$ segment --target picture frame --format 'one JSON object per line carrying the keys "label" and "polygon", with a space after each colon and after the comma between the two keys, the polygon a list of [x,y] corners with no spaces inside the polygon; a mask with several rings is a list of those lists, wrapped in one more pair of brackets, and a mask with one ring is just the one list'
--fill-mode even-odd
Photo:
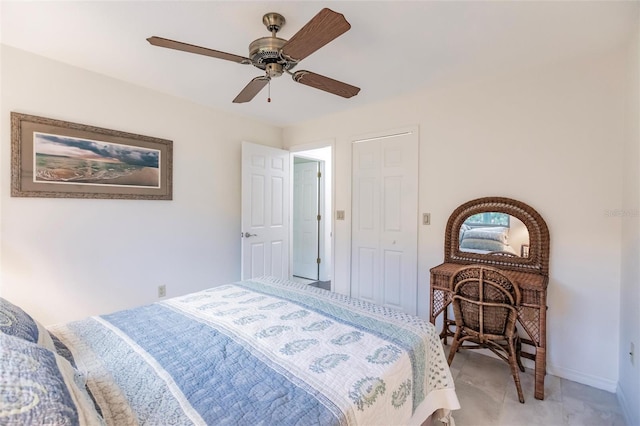
{"label": "picture frame", "polygon": [[11,112],[11,197],[20,197],[165,200],[172,200],[173,154],[173,142],[169,140],[15,112]]}

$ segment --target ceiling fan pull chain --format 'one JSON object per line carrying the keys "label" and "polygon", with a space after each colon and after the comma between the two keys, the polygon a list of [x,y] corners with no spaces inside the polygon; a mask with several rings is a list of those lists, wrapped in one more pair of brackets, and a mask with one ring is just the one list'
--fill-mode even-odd
{"label": "ceiling fan pull chain", "polygon": [[272,102],[271,101],[270,92],[270,81],[269,79],[268,86],[268,103]]}

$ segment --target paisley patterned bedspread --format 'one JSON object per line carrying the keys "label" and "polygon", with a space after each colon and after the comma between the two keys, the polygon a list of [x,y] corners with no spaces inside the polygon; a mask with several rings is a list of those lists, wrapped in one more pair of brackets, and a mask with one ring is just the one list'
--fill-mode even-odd
{"label": "paisley patterned bedspread", "polygon": [[49,328],[69,349],[79,370],[86,374],[87,385],[107,424],[312,425],[387,425],[420,424],[435,411],[437,416],[446,418],[450,410],[459,408],[452,379],[437,333],[432,325],[416,317],[309,286],[270,278],[260,278],[217,287],[145,306]]}

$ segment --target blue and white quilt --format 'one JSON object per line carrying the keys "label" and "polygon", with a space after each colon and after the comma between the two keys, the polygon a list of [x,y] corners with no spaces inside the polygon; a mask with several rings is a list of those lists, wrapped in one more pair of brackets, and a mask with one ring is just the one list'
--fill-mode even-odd
{"label": "blue and white quilt", "polygon": [[320,289],[272,278],[260,278],[222,286],[145,306],[54,327],[50,330],[69,348],[78,369],[86,375],[87,385],[107,424],[290,425],[384,425],[420,424],[433,413],[445,418],[450,410],[459,408],[451,375],[435,327],[419,318]]}

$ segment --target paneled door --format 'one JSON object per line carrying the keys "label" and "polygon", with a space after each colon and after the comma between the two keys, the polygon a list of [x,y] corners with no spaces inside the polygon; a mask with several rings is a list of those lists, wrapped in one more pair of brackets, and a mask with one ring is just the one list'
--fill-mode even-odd
{"label": "paneled door", "polygon": [[418,222],[418,135],[416,130],[401,132],[397,135],[382,135],[353,143],[352,194],[353,221],[352,226],[352,261],[351,292],[352,296],[416,315],[417,305],[417,244]]}
{"label": "paneled door", "polygon": [[293,263],[292,267],[294,276],[315,280],[319,280],[319,263],[320,259],[319,248],[319,232],[320,210],[319,178],[320,162],[313,160],[294,162],[293,205],[293,254]]}
{"label": "paneled door", "polygon": [[290,168],[289,151],[269,147],[246,142],[242,143],[242,218],[241,222],[242,253],[241,258],[242,280],[265,275],[269,275],[281,278],[289,278],[289,216]]}

